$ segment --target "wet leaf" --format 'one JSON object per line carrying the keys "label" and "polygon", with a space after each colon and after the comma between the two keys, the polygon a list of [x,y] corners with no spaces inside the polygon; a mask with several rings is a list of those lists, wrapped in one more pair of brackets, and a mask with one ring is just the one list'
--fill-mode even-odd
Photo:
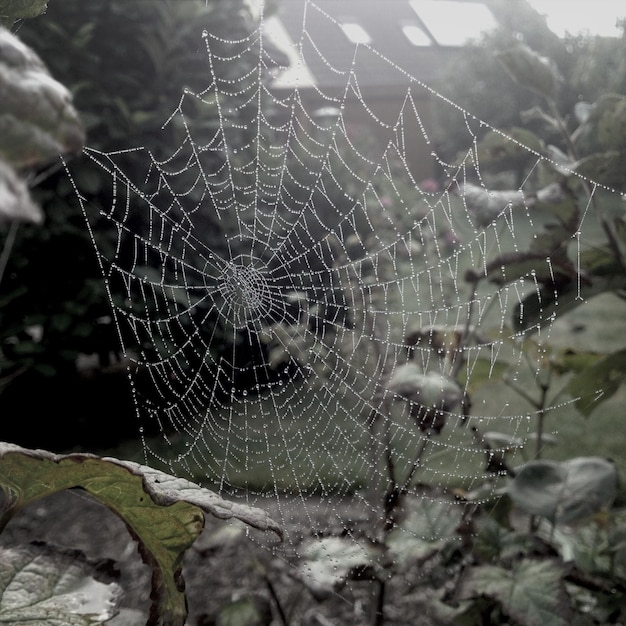
{"label": "wet leaf", "polygon": [[588,416],[596,409],[598,405],[612,397],[626,380],[626,350],[621,350],[597,360],[590,366],[584,369],[570,379],[566,387],[567,392],[576,398],[575,406],[583,415]]}
{"label": "wet leaf", "polygon": [[219,496],[188,481],[136,463],[84,454],[56,455],[42,450],[28,450],[8,443],[0,443],[0,484],[7,495],[7,501],[0,517],[0,528],[25,505],[44,496],[71,488],[82,488],[96,498],[119,516],[139,543],[141,556],[153,569],[153,615],[167,615],[173,625],[183,625],[187,613],[181,571],[183,555],[198,537],[204,525],[203,512],[221,519],[238,519],[256,528],[281,533],[280,528],[261,510],[224,500]]}
{"label": "wet leaf", "polygon": [[576,278],[576,269],[573,263],[568,258],[564,249],[558,248],[549,252],[546,259],[546,250],[538,251],[534,250],[514,252],[505,252],[488,262],[480,273],[475,270],[469,270],[466,274],[466,280],[473,282],[481,278],[485,277],[491,282],[498,285],[504,285],[523,278],[535,281],[542,284],[546,284],[554,290],[554,283],[560,284]]}
{"label": "wet leaf", "polygon": [[572,524],[588,518],[595,513],[610,506],[614,500],[617,492],[617,473],[614,463],[599,457],[578,457],[561,462],[546,460],[530,461],[517,470],[515,478],[511,480],[508,486],[508,494],[516,505],[528,514],[542,516],[554,524]]}
{"label": "wet leaf", "polygon": [[4,624],[32,626],[93,626],[101,624],[115,615],[121,592],[120,587],[102,564],[91,563],[78,551],[63,550],[42,544],[0,547],[0,623]]}
{"label": "wet leaf", "polygon": [[462,584],[461,597],[465,599],[486,596],[497,600],[502,606],[505,613],[521,626],[570,626],[572,612],[569,599],[562,579],[564,574],[562,567],[555,562],[547,560],[541,561],[523,560],[511,570],[496,566],[484,565],[470,569]]}
{"label": "wet leaf", "polygon": [[584,303],[594,296],[607,291],[618,291],[626,288],[626,277],[621,274],[602,276],[584,275],[581,281],[573,280],[558,286],[557,294],[554,286],[549,285],[542,286],[537,290],[530,293],[514,308],[512,316],[512,326],[517,331],[536,332],[540,327],[553,322],[557,307],[560,316]]}

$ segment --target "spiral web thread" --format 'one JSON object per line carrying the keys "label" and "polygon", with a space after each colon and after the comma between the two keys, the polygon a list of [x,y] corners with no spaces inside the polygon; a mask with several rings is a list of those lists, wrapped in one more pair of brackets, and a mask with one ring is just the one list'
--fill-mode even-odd
{"label": "spiral web thread", "polygon": [[[275,94],[264,79],[277,66],[265,44],[262,23],[241,41],[226,41],[206,31],[202,34],[208,81],[203,92],[185,91],[164,128],[180,131],[179,149],[159,158],[140,147],[107,154],[87,148],[87,158],[111,175],[111,203],[100,207],[77,190],[94,238],[129,369],[146,461],[204,482],[225,495],[271,508],[288,530],[292,517],[305,517],[311,534],[345,527],[347,516],[379,519],[381,495],[388,481],[387,451],[391,449],[396,473],[405,478],[416,465],[413,482],[434,486],[421,497],[435,501],[439,489],[461,486],[469,491],[495,478],[485,471],[485,449],[471,432],[504,431],[516,442],[508,462],[532,456],[535,409],[501,383],[503,376],[529,386],[541,373],[525,360],[525,331],[512,328],[516,312],[523,328],[525,297],[536,293],[539,305],[533,337],[540,362],[559,308],[541,287],[540,277],[557,272],[550,256],[523,266],[502,267],[503,280],[467,282],[466,272],[494,274],[488,263],[505,252],[526,250],[543,226],[542,216],[523,200],[535,189],[537,172],[554,164],[511,139],[511,147],[528,153],[529,173],[519,187],[521,203],[504,205],[489,223],[478,227],[464,183],[491,184],[481,167],[478,139],[489,127],[365,45],[357,45],[344,67],[332,67],[339,86],[326,94],[317,89],[317,103],[335,110],[326,118],[313,115],[299,87]],[[445,375],[458,373],[462,391],[471,393],[471,410],[458,401],[441,407],[427,424],[412,400],[389,388],[389,381],[408,362],[419,365],[445,393]],[[379,65],[406,82],[406,96],[391,121],[378,117],[360,85],[367,72]],[[467,154],[452,164],[438,155],[431,140],[433,120],[428,107],[445,107],[465,121]],[[307,26],[310,19],[322,19],[330,31],[341,26],[308,1],[294,55],[325,65],[324,41],[316,41]],[[423,145],[435,179],[454,183],[437,189],[417,181],[410,168],[406,150],[416,143]],[[569,244],[574,268],[585,241],[589,214],[583,206]],[[114,250],[97,246],[97,229],[103,223],[113,227],[118,236]],[[558,413],[576,400],[562,396],[545,410],[554,416],[550,430],[558,432]],[[124,173],[128,158],[145,164],[145,177],[130,180]],[[256,64],[235,63],[251,53]],[[450,501],[437,513],[444,523]],[[594,194],[611,192],[591,184]],[[156,425],[161,437],[146,436]],[[198,125],[203,116],[217,124]]]}

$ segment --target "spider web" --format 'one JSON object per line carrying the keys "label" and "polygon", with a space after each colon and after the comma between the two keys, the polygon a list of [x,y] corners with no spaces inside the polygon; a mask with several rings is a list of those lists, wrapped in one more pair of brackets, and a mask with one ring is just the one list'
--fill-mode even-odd
{"label": "spider web", "polygon": [[[308,26],[310,19],[322,20],[330,30],[341,26],[312,2],[306,3],[300,39],[290,53],[304,64],[323,63],[335,73],[336,86],[325,91],[315,87],[315,109],[306,99],[304,86],[274,91],[267,85],[285,69],[264,37],[263,20],[246,38],[231,42],[205,30],[201,53],[206,56],[207,84],[203,91],[186,90],[163,129],[180,134],[176,151],[159,156],[139,146],[108,153],[86,148],[86,157],[111,175],[110,203],[101,206],[77,189],[103,272],[129,373],[146,461],[203,482],[225,495],[273,509],[294,545],[297,535],[289,520],[304,517],[312,535],[346,528],[347,519],[382,520],[381,502],[389,481],[389,459],[398,480],[433,503],[442,490],[461,486],[468,492],[495,478],[487,469],[483,433],[494,430],[507,432],[514,443],[509,462],[531,456],[537,411],[502,384],[502,376],[529,385],[541,372],[526,360],[530,330],[540,362],[559,307],[557,293],[544,290],[546,274],[557,278],[568,262],[548,257],[527,259],[525,265],[492,266],[502,255],[529,249],[546,221],[530,203],[541,167],[556,165],[510,138],[510,148],[527,156],[526,178],[514,187],[519,197],[505,200],[481,223],[468,190],[489,188],[490,180],[483,174],[479,140],[487,132],[506,138],[366,45],[356,45],[344,67],[332,67]],[[464,121],[468,151],[455,160],[436,153],[432,107],[443,107]],[[361,87],[368,73],[379,67],[406,84],[405,98],[391,114],[381,115]],[[404,392],[404,376],[418,371],[428,376],[436,400]],[[575,272],[587,214],[584,206],[570,235],[571,266]],[[423,147],[420,167],[441,185],[418,181],[408,153],[417,145]],[[98,242],[98,228],[112,227],[117,236],[114,248]],[[143,164],[145,175],[131,179],[125,173],[129,160]],[[561,397],[544,409],[555,414],[572,399]],[[527,320],[528,296],[536,305]]]}

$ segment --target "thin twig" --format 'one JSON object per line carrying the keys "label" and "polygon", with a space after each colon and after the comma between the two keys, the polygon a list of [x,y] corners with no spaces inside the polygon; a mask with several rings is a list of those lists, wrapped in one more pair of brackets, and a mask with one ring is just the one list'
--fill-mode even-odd
{"label": "thin twig", "polygon": [[416,451],[412,465],[410,470],[405,480],[402,488],[402,492],[406,492],[410,486],[410,485],[417,470],[421,465],[421,458],[426,448],[430,438],[430,434],[426,433],[421,439]]}
{"label": "thin twig", "polygon": [[1,284],[8,261],[10,255],[14,244],[19,224],[17,220],[13,220],[10,227],[0,258],[0,284]]}

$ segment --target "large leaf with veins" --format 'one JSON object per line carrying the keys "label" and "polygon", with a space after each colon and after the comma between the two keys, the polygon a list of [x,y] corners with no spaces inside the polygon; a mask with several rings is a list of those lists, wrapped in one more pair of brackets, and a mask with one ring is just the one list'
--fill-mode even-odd
{"label": "large leaf with veins", "polygon": [[88,561],[81,552],[61,549],[43,544],[33,544],[10,547],[0,547],[0,624],[39,626],[96,626],[110,619],[116,613],[121,591],[112,574],[103,562],[93,563]]}
{"label": "large leaf with veins", "polygon": [[86,454],[57,455],[41,450],[28,450],[12,444],[0,443],[0,485],[7,494],[7,501],[0,517],[0,530],[16,512],[31,502],[50,494],[70,488],[82,488],[96,498],[119,516],[139,543],[140,552],[153,571],[153,592],[152,623],[156,624],[159,616],[168,615],[170,620],[162,623],[183,626],[186,614],[186,608],[181,571],[183,555],[198,537],[204,526],[204,513],[222,519],[238,519],[255,528],[281,533],[279,526],[262,510],[226,500],[194,483],[136,463]]}

